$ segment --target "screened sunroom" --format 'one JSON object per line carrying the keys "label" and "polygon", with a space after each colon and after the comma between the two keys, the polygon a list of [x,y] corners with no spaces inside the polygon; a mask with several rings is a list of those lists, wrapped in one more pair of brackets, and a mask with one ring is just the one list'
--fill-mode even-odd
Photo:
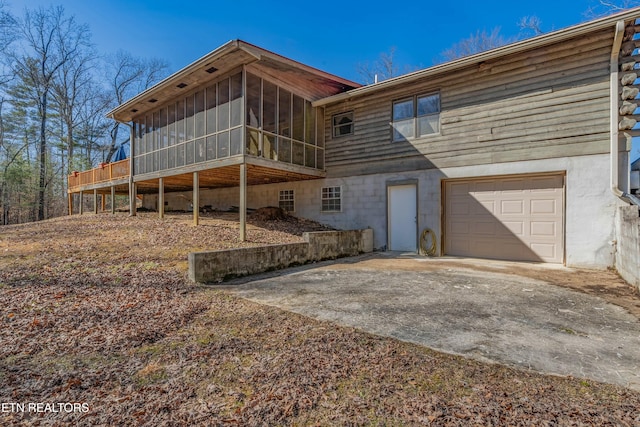
{"label": "screened sunroom", "polygon": [[[322,108],[313,107],[311,102],[360,86],[349,81],[294,61],[239,40],[233,40],[111,111],[107,116],[130,126],[132,143],[128,177],[131,211],[135,214],[135,199],[138,194],[157,194],[160,200],[165,192],[193,191],[193,206],[198,206],[198,192],[202,188],[239,187],[241,222],[246,204],[246,186],[324,177],[324,120]],[[118,180],[91,181],[93,176],[107,176],[86,171],[70,181],[69,194],[93,189],[94,194],[118,191],[122,193],[124,176],[118,175]],[[159,214],[163,215],[163,203],[159,201]],[[194,220],[197,224],[198,209],[194,209]],[[70,212],[74,206],[70,196]]]}
{"label": "screened sunroom", "polygon": [[200,89],[171,101],[143,115],[134,118],[134,175],[142,177],[147,174],[177,171],[186,166],[194,165],[215,166],[215,161],[243,155],[266,159],[284,164],[300,166],[315,171],[299,170],[311,174],[324,169],[324,139],[322,112],[311,106],[311,101],[252,72],[239,70]]}

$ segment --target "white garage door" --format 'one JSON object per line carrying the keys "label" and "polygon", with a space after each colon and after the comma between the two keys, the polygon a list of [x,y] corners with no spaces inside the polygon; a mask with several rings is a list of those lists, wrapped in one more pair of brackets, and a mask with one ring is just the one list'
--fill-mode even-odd
{"label": "white garage door", "polygon": [[533,261],[556,263],[562,263],[564,254],[563,246],[564,226],[563,214],[564,200],[564,175],[517,176],[445,181],[445,253],[451,255],[510,260]]}

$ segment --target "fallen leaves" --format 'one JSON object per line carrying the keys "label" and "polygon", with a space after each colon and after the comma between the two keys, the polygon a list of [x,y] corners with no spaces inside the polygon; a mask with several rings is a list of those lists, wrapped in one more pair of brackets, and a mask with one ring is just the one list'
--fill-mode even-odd
{"label": "fallen leaves", "polygon": [[17,402],[87,402],[90,409],[87,414],[0,414],[0,425],[78,424],[87,425],[574,425],[639,425],[640,393],[584,380],[546,376],[481,363],[314,320],[238,299],[216,288],[204,288],[188,283],[182,263],[188,251],[298,241],[303,230],[321,226],[292,219],[262,223],[252,220],[246,243],[237,243],[237,224],[231,214],[205,216],[202,227],[191,227],[189,216],[180,215],[161,221],[150,215],[136,217],[102,215],[58,219],[36,224],[4,227],[0,245],[11,249],[11,254],[0,259],[0,395]]}

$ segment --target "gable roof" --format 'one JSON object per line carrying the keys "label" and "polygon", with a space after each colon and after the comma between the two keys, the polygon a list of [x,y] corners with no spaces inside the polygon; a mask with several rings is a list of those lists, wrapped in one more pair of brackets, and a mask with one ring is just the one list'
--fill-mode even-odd
{"label": "gable roof", "polygon": [[243,41],[237,39],[230,41],[125,102],[107,113],[107,116],[121,122],[127,122],[147,111],[157,108],[157,106],[189,92],[196,87],[216,79],[222,74],[249,63],[259,63],[262,68],[273,74],[281,75],[286,80],[302,85],[308,85],[313,87],[311,101],[362,86],[359,84],[298,62]]}
{"label": "gable roof", "polygon": [[345,100],[354,97],[412,82],[417,80],[452,72],[487,61],[564,41],[576,37],[581,36],[610,27],[613,34],[616,23],[621,20],[628,21],[633,19],[640,18],[640,6],[622,12],[591,21],[548,33],[472,55],[461,58],[370,85],[357,88],[338,94],[313,102],[313,106],[322,106]]}

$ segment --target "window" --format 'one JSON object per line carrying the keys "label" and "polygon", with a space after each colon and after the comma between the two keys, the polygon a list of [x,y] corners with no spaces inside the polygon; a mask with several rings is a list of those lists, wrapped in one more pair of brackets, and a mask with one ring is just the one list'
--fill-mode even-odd
{"label": "window", "polygon": [[354,134],[353,112],[347,112],[345,113],[337,114],[332,117],[333,138],[338,137]]}
{"label": "window", "polygon": [[279,195],[279,207],[286,211],[292,212],[295,210],[294,197],[294,190],[280,190]]}
{"label": "window", "polygon": [[393,103],[393,142],[439,133],[440,105],[440,94],[436,93],[399,100]]}
{"label": "window", "polygon": [[321,212],[341,212],[341,189],[340,185],[335,187],[323,187],[321,191]]}

